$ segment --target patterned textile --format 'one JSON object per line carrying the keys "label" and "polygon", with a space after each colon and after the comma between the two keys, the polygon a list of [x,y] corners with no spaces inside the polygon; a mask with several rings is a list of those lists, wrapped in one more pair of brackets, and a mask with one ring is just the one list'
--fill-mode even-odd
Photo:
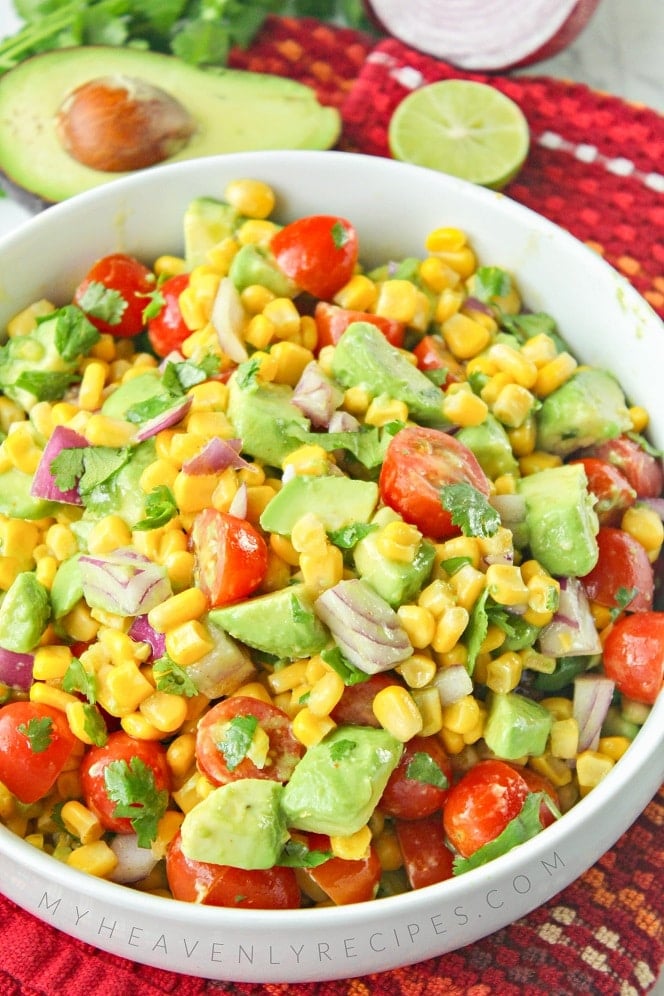
{"label": "patterned textile", "polygon": [[[557,996],[632,996],[650,991],[664,960],[664,891],[661,884],[664,865],[664,788],[614,847],[572,885],[525,918],[466,948],[402,969],[355,979],[296,985],[210,982],[141,965],[101,952],[42,923],[0,896],[0,996],[155,996],[177,992],[178,996],[369,996],[372,992],[392,996]],[[460,72],[388,38],[377,43],[366,35],[306,19],[272,18],[250,50],[233,52],[233,66],[291,77],[315,87],[321,101],[341,109],[344,125],[340,148],[387,156],[386,129],[392,109],[413,86],[452,76],[481,79],[493,84],[519,103],[529,122],[533,141],[529,160],[505,193],[573,232],[627,276],[658,312],[664,317],[664,179],[658,172],[664,159],[664,119],[653,111],[566,81],[518,76],[485,77]]]}

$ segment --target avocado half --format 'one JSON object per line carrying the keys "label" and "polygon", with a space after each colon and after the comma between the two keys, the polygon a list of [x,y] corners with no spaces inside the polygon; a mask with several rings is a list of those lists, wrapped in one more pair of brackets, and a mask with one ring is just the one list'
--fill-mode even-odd
{"label": "avocado half", "polygon": [[187,64],[173,56],[127,48],[104,46],[84,46],[60,49],[32,57],[0,77],[0,167],[4,186],[20,199],[36,207],[56,203],[127,173],[102,171],[85,166],[66,152],[56,130],[57,115],[66,97],[79,86],[104,76],[122,76],[144,81],[174,97],[194,119],[194,130],[184,147],[163,161],[169,162],[224,153],[270,149],[329,149],[340,134],[340,117],[336,109],[320,105],[312,88],[286,78],[234,69],[204,70]]}

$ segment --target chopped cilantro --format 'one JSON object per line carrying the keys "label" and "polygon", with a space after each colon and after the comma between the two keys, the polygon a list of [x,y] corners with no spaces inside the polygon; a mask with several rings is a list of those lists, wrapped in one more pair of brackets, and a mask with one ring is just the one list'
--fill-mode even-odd
{"label": "chopped cilantro", "polygon": [[328,452],[341,449],[345,450],[351,454],[367,469],[372,469],[383,463],[387,448],[392,438],[405,424],[395,421],[380,427],[361,425],[358,430],[327,433],[309,431],[290,424],[288,430],[289,435],[303,443],[310,443],[320,446]]}
{"label": "chopped cilantro", "polygon": [[450,577],[467,564],[472,563],[471,557],[466,556],[457,556],[441,561],[441,566],[447,574]]}
{"label": "chopped cilantro", "polygon": [[448,788],[448,779],[444,773],[431,755],[425,752],[416,752],[409,762],[406,768],[406,774],[407,778],[413,780],[439,788]]}
{"label": "chopped cilantro", "polygon": [[615,620],[620,614],[632,601],[638,594],[638,588],[628,588],[621,586],[615,591],[614,595],[616,606],[610,610],[611,620]]}
{"label": "chopped cilantro", "polygon": [[56,320],[55,333],[55,347],[62,358],[68,362],[76,361],[80,357],[86,354],[90,349],[100,339],[100,333],[86,317],[81,309],[73,305],[66,305],[53,314],[44,317]]}
{"label": "chopped cilantro", "polygon": [[139,847],[148,848],[156,838],[158,824],[167,807],[169,795],[167,790],[157,788],[154,772],[139,756],[133,756],[129,762],[123,759],[110,762],[104,769],[104,783],[109,798],[115,805],[112,816],[129,818],[132,828],[137,835]]}
{"label": "chopped cilantro", "polygon": [[90,492],[100,484],[104,483],[128,462],[132,451],[128,448],[118,449],[105,446],[92,446],[83,448],[63,448],[50,465],[51,472],[55,477],[57,485],[62,491],[77,487],[80,494],[84,495]]}
{"label": "chopped cilantro", "polygon": [[201,383],[218,373],[220,368],[220,358],[210,353],[196,362],[188,360],[177,362],[168,361],[162,376],[162,383],[165,389],[172,394],[181,395],[197,384]]}
{"label": "chopped cilantro", "polygon": [[469,621],[465,632],[466,636],[467,659],[466,666],[468,673],[472,675],[477,657],[488,632],[488,615],[486,609],[486,603],[488,596],[488,592],[485,587],[472,608]]}
{"label": "chopped cilantro", "polygon": [[348,738],[344,738],[336,741],[330,746],[330,758],[334,761],[342,760],[350,755],[357,747],[357,742]]}
{"label": "chopped cilantro", "polygon": [[337,221],[332,225],[331,234],[334,247],[338,249],[342,248],[347,244],[351,237],[351,234],[345,225],[341,221]]}
{"label": "chopped cilantro", "polygon": [[159,528],[171,520],[179,511],[174,497],[167,485],[158,485],[149,492],[145,499],[145,517],[134,524],[133,530],[144,531]]}
{"label": "chopped cilantro", "polygon": [[316,867],[325,862],[333,857],[332,851],[326,851],[310,849],[303,843],[290,838],[286,843],[276,863],[278,866],[299,868]]}
{"label": "chopped cilantro", "polygon": [[308,623],[310,619],[310,613],[303,605],[297,595],[291,595],[290,599],[291,617],[294,624]]}
{"label": "chopped cilantro", "polygon": [[79,658],[73,657],[63,678],[63,690],[70,693],[78,692],[82,694],[86,697],[88,703],[92,705],[96,702],[97,682],[96,675],[88,673],[85,669]]}
{"label": "chopped cilantro", "polygon": [[149,320],[158,316],[163,308],[166,302],[161,291],[158,286],[155,290],[147,294],[143,295],[148,301],[142,313],[142,320],[145,325]]}
{"label": "chopped cilantro", "polygon": [[31,751],[36,754],[46,752],[52,741],[53,720],[48,717],[32,717],[27,724],[23,723],[17,727],[18,732],[22,734],[28,739]]}
{"label": "chopped cilantro", "polygon": [[525,799],[522,809],[510,822],[500,835],[480,848],[467,858],[455,857],[453,864],[454,875],[461,874],[480,866],[506,853],[516,846],[534,837],[542,828],[540,817],[540,805],[544,800],[555,813],[553,805],[546,793],[531,793]]}
{"label": "chopped cilantro", "polygon": [[22,371],[16,380],[15,385],[17,389],[26,391],[33,395],[40,401],[50,401],[62,398],[68,388],[74,383],[80,381],[80,376],[71,373],[63,372],[37,371]]}
{"label": "chopped cilantro", "polygon": [[362,539],[371,532],[377,529],[377,525],[369,523],[356,522],[337,530],[330,531],[328,535],[331,542],[340,549],[347,550],[351,549]]}
{"label": "chopped cilantro", "polygon": [[338,646],[321,651],[321,657],[331,668],[337,672],[343,680],[345,685],[353,685],[361,683],[368,680],[370,675],[358,668],[345,658]]}
{"label": "chopped cilantro", "polygon": [[92,743],[97,746],[104,746],[107,740],[108,736],[106,725],[102,716],[96,706],[88,703],[83,703],[84,721],[84,730]]}
{"label": "chopped cilantro", "polygon": [[441,490],[441,501],[444,508],[451,514],[452,522],[461,529],[465,536],[486,537],[494,535],[500,526],[501,522],[499,514],[479,490],[466,482],[445,485]]}
{"label": "chopped cilantro", "polygon": [[124,416],[125,420],[133,424],[139,424],[162,415],[175,405],[180,400],[170,394],[163,393],[149,398],[139,402],[131,406],[125,411]]}
{"label": "chopped cilantro", "polygon": [[187,673],[186,669],[176,663],[167,654],[153,663],[152,670],[157,690],[162,692],[190,697],[195,697],[199,693],[196,685]]}
{"label": "chopped cilantro", "polygon": [[227,767],[231,772],[243,761],[250,749],[258,723],[257,717],[252,715],[241,715],[233,718],[224,728],[223,737],[216,745],[219,750],[223,755]]}
{"label": "chopped cilantro", "polygon": [[103,283],[96,281],[91,281],[79,299],[78,303],[82,311],[111,325],[119,324],[128,305],[127,301],[118,290],[106,287]]}
{"label": "chopped cilantro", "polygon": [[260,370],[260,359],[254,358],[240,364],[237,368],[234,376],[239,387],[245,391],[256,386],[257,382],[258,374]]}
{"label": "chopped cilantro", "polygon": [[482,266],[477,269],[473,279],[472,296],[485,303],[490,303],[493,299],[506,296],[511,291],[512,283],[510,275],[504,270],[495,266]]}

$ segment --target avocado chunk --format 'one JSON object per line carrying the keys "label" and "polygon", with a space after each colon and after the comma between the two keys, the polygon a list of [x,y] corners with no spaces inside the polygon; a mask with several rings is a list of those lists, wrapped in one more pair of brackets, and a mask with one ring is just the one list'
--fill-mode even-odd
{"label": "avocado chunk", "polygon": [[191,269],[206,262],[208,252],[225,238],[231,236],[243,219],[229,203],[214,198],[202,196],[193,199],[186,208],[183,220],[183,226],[185,250],[184,257],[188,268]]}
{"label": "avocado chunk", "polygon": [[618,436],[632,429],[632,424],[624,394],[615,377],[607,371],[594,368],[581,368],[560,387],[545,398],[537,415],[537,447],[543,450],[565,456],[581,448],[587,447]]}
{"label": "avocado chunk", "polygon": [[48,624],[51,612],[51,605],[48,591],[37,579],[33,572],[22,572],[17,575],[7,591],[2,601],[0,617],[0,647],[18,653],[27,653],[34,649]]}
{"label": "avocado chunk", "polygon": [[421,541],[415,553],[413,560],[409,563],[388,559],[380,550],[379,537],[380,529],[391,522],[400,520],[400,516],[390,508],[382,507],[370,521],[378,528],[365,536],[354,546],[353,555],[355,567],[360,577],[367,583],[393,608],[414,599],[429,578],[435,557],[435,546],[427,540]]}
{"label": "avocado chunk", "polygon": [[405,358],[401,352],[390,344],[382,333],[372,324],[365,322],[355,322],[348,326],[336,345],[332,361],[332,372],[334,377],[344,388],[361,387],[373,398],[384,395],[400,400],[406,404],[412,419],[429,425],[448,426],[449,422],[442,413],[444,394],[427,376]]}
{"label": "avocado chunk", "polygon": [[183,852],[188,859],[247,869],[267,869],[275,865],[289,836],[280,804],[283,787],[279,782],[268,779],[243,778],[218,787],[186,814],[181,827],[181,846]]}
{"label": "avocado chunk", "polygon": [[299,438],[289,434],[289,428],[295,427],[301,433],[306,433],[309,428],[309,421],[292,402],[293,389],[284,384],[261,383],[255,378],[244,378],[241,373],[245,367],[243,363],[228,381],[229,392],[227,411],[228,416],[242,442],[242,452],[273,466],[280,467],[288,454],[302,444]]}
{"label": "avocado chunk", "polygon": [[232,260],[228,275],[231,281],[240,292],[247,287],[258,284],[269,289],[277,297],[294,298],[299,292],[299,288],[278,266],[269,250],[252,244],[248,244],[241,247]]}
{"label": "avocado chunk", "polygon": [[123,419],[126,413],[132,406],[158,396],[164,393],[164,389],[160,375],[156,369],[151,371],[141,374],[123,383],[104,400],[101,407],[101,413],[109,417]]}
{"label": "avocado chunk", "polygon": [[297,659],[321,652],[329,641],[329,634],[313,610],[313,603],[303,584],[295,585],[223,607],[212,609],[208,615],[210,622],[248,646],[281,659]]}
{"label": "avocado chunk", "polygon": [[260,524],[265,531],[289,536],[295,523],[304,515],[314,513],[321,521],[328,533],[358,522],[368,523],[378,500],[378,487],[376,483],[342,476],[319,476],[299,475],[288,480],[267,505],[260,518]]}
{"label": "avocado chunk", "polygon": [[308,749],[296,766],[290,779],[283,789],[281,803],[288,827],[332,835],[350,835],[363,827],[371,816],[403,751],[403,744],[384,729],[355,726],[339,726],[321,741]]}
{"label": "avocado chunk", "polygon": [[31,475],[27,474],[15,467],[11,467],[0,473],[0,513],[11,518],[34,520],[43,518],[50,515],[61,506],[57,502],[32,496],[30,491],[33,479]]}
{"label": "avocado chunk", "polygon": [[486,475],[492,480],[504,474],[510,474],[518,476],[519,470],[518,463],[514,455],[507,432],[499,421],[489,412],[483,422],[476,426],[463,427],[458,431],[456,438],[472,451]]}
{"label": "avocado chunk", "polygon": [[50,595],[53,617],[57,620],[68,614],[83,596],[83,581],[78,554],[63,561],[58,567],[51,585]]}
{"label": "avocado chunk", "polygon": [[287,78],[230,69],[210,71],[192,66],[173,56],[122,46],[80,46],[50,51],[23,61],[0,79],[0,170],[17,186],[43,202],[55,203],[128,173],[94,169],[77,161],[64,150],[56,129],[56,117],[66,97],[77,88],[101,77],[121,77],[139,80],[163,91],[178,102],[193,121],[194,128],[186,144],[163,161],[170,162],[218,154],[265,149],[327,149],[335,143],[340,131],[340,117],[337,109],[320,105],[312,88]]}
{"label": "avocado chunk", "polygon": [[516,487],[525,499],[528,542],[533,556],[553,575],[581,577],[590,572],[597,562],[599,553],[596,537],[599,529],[599,523],[594,508],[594,498],[588,491],[586,474],[582,464],[568,464],[546,469],[519,479]]}
{"label": "avocado chunk", "polygon": [[540,704],[516,693],[511,692],[506,694],[492,693],[490,697],[488,714],[484,731],[484,738],[487,745],[496,756],[508,760],[515,760],[526,755],[539,756],[544,753],[553,720],[552,714]]}

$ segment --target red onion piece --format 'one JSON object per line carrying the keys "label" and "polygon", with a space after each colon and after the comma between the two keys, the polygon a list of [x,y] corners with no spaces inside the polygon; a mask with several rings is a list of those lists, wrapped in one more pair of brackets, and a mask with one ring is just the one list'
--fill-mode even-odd
{"label": "red onion piece", "polygon": [[488,14],[486,4],[480,0],[400,0],[365,0],[365,6],[384,30],[407,44],[465,69],[484,71],[495,71],[520,66],[551,57],[569,45],[585,26],[598,6],[598,0],[493,0]]}
{"label": "red onion piece", "polygon": [[249,463],[239,455],[241,448],[241,440],[237,439],[226,440],[219,437],[212,437],[196,455],[185,462],[182,468],[184,472],[191,475],[204,474],[212,474],[220,472],[230,467],[241,469],[248,467]]}
{"label": "red onion piece", "polygon": [[296,386],[291,400],[293,404],[301,410],[315,428],[321,429],[328,427],[332,416],[343,400],[343,393],[325,374],[317,362],[313,359],[304,369]]}
{"label": "red onion piece", "polygon": [[360,423],[351,413],[343,411],[335,411],[331,417],[328,427],[329,433],[349,431],[359,431]]}
{"label": "red onion piece", "polygon": [[19,653],[0,647],[0,682],[10,687],[26,690],[31,687],[33,674],[34,654]]}
{"label": "red onion piece", "polygon": [[243,341],[242,334],[246,320],[246,314],[239,292],[229,277],[223,277],[220,282],[211,311],[211,323],[216,331],[219,343],[224,353],[234,362],[240,364],[248,359],[248,354]]}
{"label": "red onion piece", "polygon": [[450,705],[473,692],[473,681],[464,665],[452,665],[437,671],[432,683],[437,688],[442,706]]}
{"label": "red onion piece", "polygon": [[577,720],[579,731],[578,751],[596,750],[599,742],[601,727],[605,719],[612,700],[615,684],[612,680],[602,675],[593,675],[586,674],[575,677],[574,682],[573,705],[573,718]]}
{"label": "red onion piece", "polygon": [[142,423],[136,434],[135,438],[139,443],[180,422],[190,409],[192,402],[192,398],[188,395],[184,395],[165,411],[154,417]]}
{"label": "red onion piece", "polygon": [[230,637],[222,630],[210,624],[210,631],[214,640],[214,648],[193,664],[187,667],[187,675],[195,684],[199,693],[212,700],[232,694],[243,684],[250,680],[255,674],[255,667],[248,654]]}
{"label": "red onion piece", "polygon": [[560,578],[560,592],[559,607],[552,621],[540,631],[538,642],[540,652],[547,656],[560,657],[598,654],[602,649],[601,644],[584,587],[578,578]]}
{"label": "red onion piece", "polygon": [[237,517],[241,519],[246,519],[248,508],[248,492],[246,483],[242,482],[238,488],[232,500],[228,509],[229,514]]}
{"label": "red onion piece", "polygon": [[129,637],[135,641],[149,644],[152,651],[152,656],[155,660],[165,655],[165,635],[156,631],[149,623],[146,615],[142,615],[135,618],[128,632]]}
{"label": "red onion piece", "polygon": [[336,643],[346,658],[358,668],[368,674],[373,674],[391,669],[401,661],[411,656],[413,649],[396,612],[365,582],[359,579],[346,579],[321,594],[313,605],[316,613],[329,628]]}
{"label": "red onion piece", "polygon": [[490,306],[485,302],[471,295],[466,298],[463,303],[464,308],[465,308],[482,313],[490,317],[494,317],[494,313]]}
{"label": "red onion piece", "polygon": [[137,834],[133,833],[127,834],[117,834],[110,843],[111,848],[118,858],[118,863],[109,877],[114,883],[129,884],[137,882],[144,878],[152,871],[158,860],[151,848],[139,847]]}
{"label": "red onion piece", "polygon": [[165,568],[134,551],[122,548],[104,556],[80,555],[79,559],[84,597],[89,606],[123,616],[142,616],[173,594]]}
{"label": "red onion piece", "polygon": [[47,442],[34,475],[30,490],[31,496],[76,505],[82,505],[82,501],[76,486],[70,489],[63,490],[58,487],[54,476],[51,470],[51,465],[63,449],[80,448],[88,448],[89,444],[85,437],[72,429],[60,425],[55,427],[52,434]]}

